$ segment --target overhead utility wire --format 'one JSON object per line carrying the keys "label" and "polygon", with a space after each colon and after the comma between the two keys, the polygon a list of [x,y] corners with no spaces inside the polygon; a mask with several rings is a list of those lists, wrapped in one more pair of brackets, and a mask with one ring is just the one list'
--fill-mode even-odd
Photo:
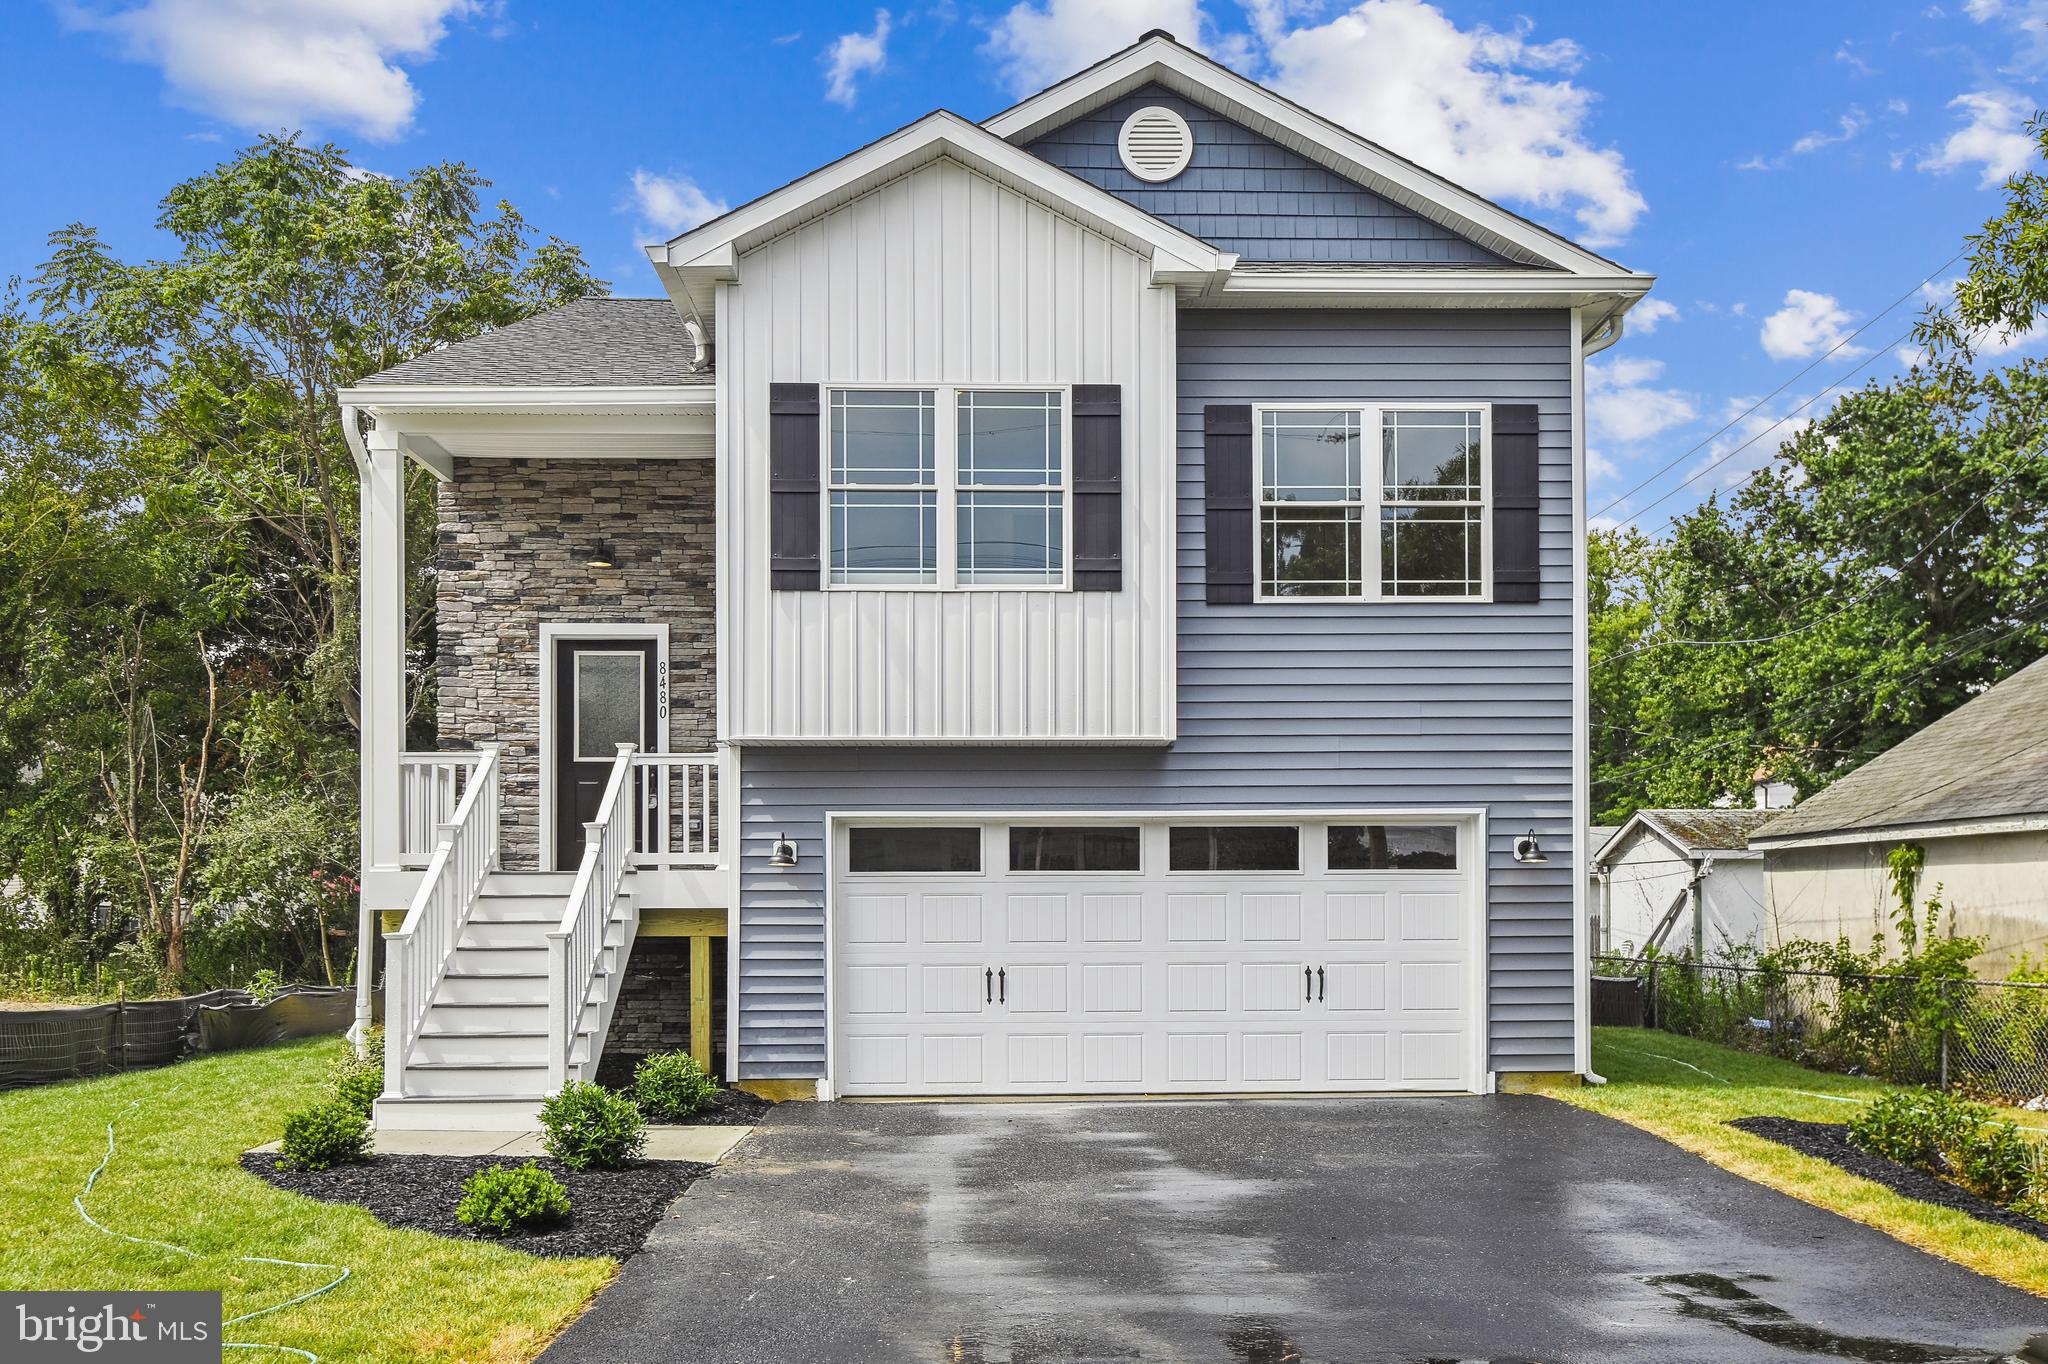
{"label": "overhead utility wire", "polygon": [[1918,293],[1963,256],[1963,251],[1959,251],[1916,285],[1816,358],[1773,391],[1757,401],[1722,427],[1661,467],[1635,486],[1611,500],[1592,515],[1602,515],[1640,491],[1752,415],[1853,341],[1872,325]]}

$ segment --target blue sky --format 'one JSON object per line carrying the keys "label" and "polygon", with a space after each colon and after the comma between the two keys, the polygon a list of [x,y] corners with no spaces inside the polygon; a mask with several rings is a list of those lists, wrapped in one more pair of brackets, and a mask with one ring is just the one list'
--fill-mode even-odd
{"label": "blue sky", "polygon": [[[32,274],[50,230],[73,220],[96,224],[123,253],[149,254],[157,198],[264,129],[301,128],[349,147],[366,167],[392,173],[444,157],[470,162],[543,229],[579,243],[620,294],[657,292],[638,246],[769,189],[938,106],[978,118],[1159,26],[1378,141],[1662,280],[1627,340],[1601,357],[1589,381],[1594,510],[1650,479],[1604,517],[1657,529],[1669,515],[1757,467],[1796,420],[1824,411],[1829,385],[1898,371],[1900,339],[1922,299],[1871,319],[1930,275],[1950,280],[1963,236],[1997,209],[1999,181],[2030,159],[2022,129],[2048,73],[2048,0],[1683,5],[1391,0],[936,0],[907,4],[696,5],[563,0],[14,0],[0,18],[0,116],[13,133],[0,148],[0,274]],[[1869,321],[1872,325],[1724,435],[1715,431]],[[2041,348],[2031,335],[2008,342],[2010,352]]]}

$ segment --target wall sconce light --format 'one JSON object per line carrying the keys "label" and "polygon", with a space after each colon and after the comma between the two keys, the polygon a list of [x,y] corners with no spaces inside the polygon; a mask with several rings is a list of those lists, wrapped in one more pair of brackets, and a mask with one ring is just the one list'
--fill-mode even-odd
{"label": "wall sconce light", "polygon": [[595,569],[611,569],[617,566],[616,557],[612,543],[608,540],[600,540],[590,551],[586,560],[586,566]]}
{"label": "wall sconce light", "polygon": [[772,845],[768,865],[771,869],[793,869],[798,861],[795,844],[779,833],[777,838]]}
{"label": "wall sconce light", "polygon": [[1524,837],[1516,840],[1513,849],[1513,857],[1516,862],[1527,865],[1546,865],[1549,860],[1542,850],[1532,828]]}

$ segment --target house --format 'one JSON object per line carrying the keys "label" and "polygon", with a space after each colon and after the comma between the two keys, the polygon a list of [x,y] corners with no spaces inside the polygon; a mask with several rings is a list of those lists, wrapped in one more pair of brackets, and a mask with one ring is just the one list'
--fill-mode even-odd
{"label": "house", "polygon": [[[722,1074],[771,1096],[1469,1091],[1587,1066],[1582,832],[1587,823],[1582,367],[1652,283],[1155,34],[983,123],[938,111],[649,251],[667,298],[581,302],[367,378],[343,396],[363,470],[364,912],[388,918],[386,1125],[526,1125],[541,1095],[597,1066],[627,972],[651,942],[689,942],[675,986],[701,998],[692,1045],[723,997]],[[439,752],[403,752],[402,478],[408,460],[438,479]]]}
{"label": "house", "polygon": [[1920,864],[1912,889],[1916,904],[1938,895],[1947,910],[1947,931],[1987,941],[1976,967],[1980,975],[2001,975],[2025,952],[2039,960],[2048,949],[2048,659],[2029,665],[1761,827],[1751,841],[1763,853],[1766,900],[1774,932],[1780,940],[1846,938],[1861,951],[1880,933],[1895,942],[1894,916],[1900,899],[1890,870],[1895,849],[1917,847]]}
{"label": "house", "polygon": [[1587,828],[1584,835],[1584,860],[1586,869],[1584,891],[1586,911],[1588,915],[1588,942],[1597,950],[1603,949],[1606,941],[1601,919],[1602,893],[1605,879],[1600,869],[1599,856],[1602,850],[1618,830],[1619,826],[1594,825]]}
{"label": "house", "polygon": [[1690,952],[1696,961],[1726,957],[1732,948],[1766,946],[1762,857],[1749,849],[1749,834],[1773,816],[1770,810],[1733,808],[1639,810],[1596,853],[1591,866],[1602,887],[1594,911],[1600,925],[1599,950],[1637,956],[1651,948],[1667,953]]}

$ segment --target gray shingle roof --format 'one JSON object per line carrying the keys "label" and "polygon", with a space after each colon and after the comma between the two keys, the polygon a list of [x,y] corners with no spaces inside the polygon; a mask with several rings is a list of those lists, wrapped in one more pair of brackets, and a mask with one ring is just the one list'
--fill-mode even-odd
{"label": "gray shingle roof", "polygon": [[1757,836],[1770,839],[1915,825],[1942,824],[2048,813],[2048,658],[2031,664],[1816,794],[1803,804],[1776,816]]}
{"label": "gray shingle roof", "polygon": [[528,319],[428,353],[359,381],[363,385],[643,386],[711,383],[712,369],[690,370],[693,348],[677,306],[668,298],[592,298],[570,303]]}
{"label": "gray shingle roof", "polygon": [[1691,852],[1747,850],[1752,832],[1778,812],[1746,808],[1707,808],[1703,809],[1649,809],[1638,811],[1639,816]]}

